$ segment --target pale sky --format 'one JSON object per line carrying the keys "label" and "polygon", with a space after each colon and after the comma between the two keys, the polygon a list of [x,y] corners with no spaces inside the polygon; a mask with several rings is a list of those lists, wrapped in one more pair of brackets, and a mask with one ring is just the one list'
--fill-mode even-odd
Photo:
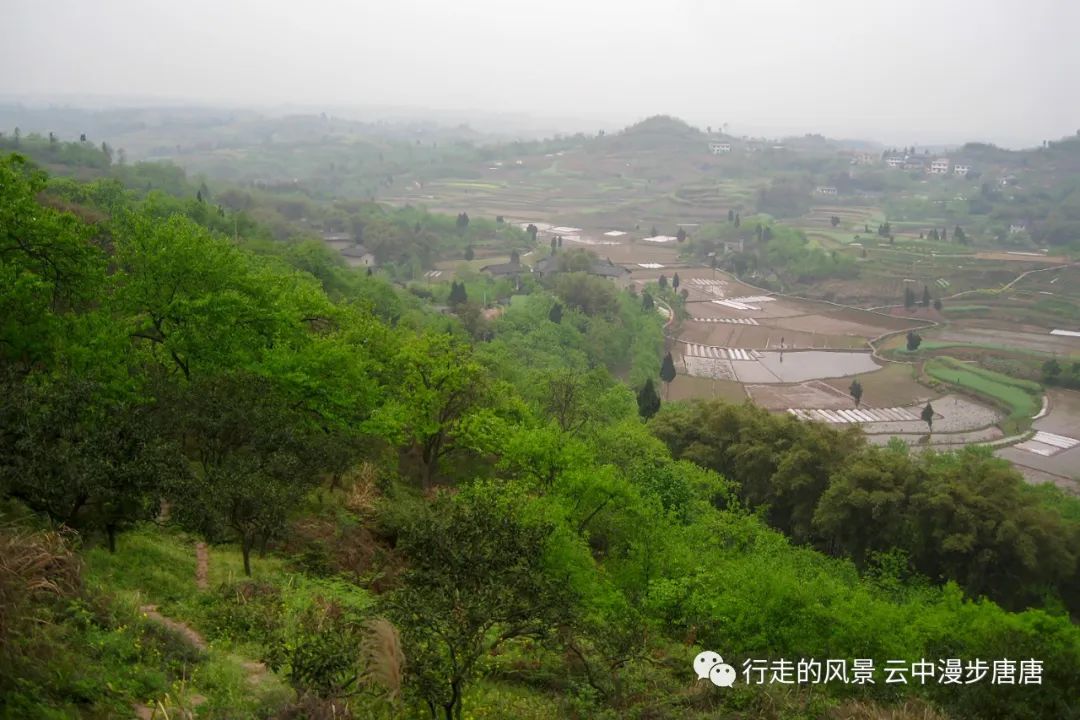
{"label": "pale sky", "polygon": [[1036,144],[1080,130],[1080,0],[455,0],[246,0],[2,0],[3,41],[0,45],[0,95],[93,95],[269,105],[388,106],[522,113],[614,126],[663,112],[702,126],[728,124],[732,134],[814,132],[900,144],[986,140],[1009,146]]}

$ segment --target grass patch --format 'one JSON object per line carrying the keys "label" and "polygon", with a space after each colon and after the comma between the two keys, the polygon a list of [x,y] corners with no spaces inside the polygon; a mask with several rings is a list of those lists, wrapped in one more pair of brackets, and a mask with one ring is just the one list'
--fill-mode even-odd
{"label": "grass patch", "polygon": [[1009,415],[1003,423],[1003,430],[1007,433],[1017,432],[1029,426],[1031,417],[1041,409],[1042,386],[1037,383],[1013,377],[974,366],[967,365],[947,356],[928,361],[925,366],[926,373],[938,381],[959,387],[980,397],[988,399],[1007,408]]}

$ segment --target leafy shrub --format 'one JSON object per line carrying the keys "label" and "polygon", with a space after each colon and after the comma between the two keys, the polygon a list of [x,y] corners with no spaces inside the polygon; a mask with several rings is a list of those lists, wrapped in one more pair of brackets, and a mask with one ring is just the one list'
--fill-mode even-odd
{"label": "leafy shrub", "polygon": [[203,602],[207,629],[213,637],[252,640],[265,642],[275,638],[283,623],[284,607],[280,590],[274,585],[256,581],[247,581],[234,584],[222,584],[215,595],[204,596]]}

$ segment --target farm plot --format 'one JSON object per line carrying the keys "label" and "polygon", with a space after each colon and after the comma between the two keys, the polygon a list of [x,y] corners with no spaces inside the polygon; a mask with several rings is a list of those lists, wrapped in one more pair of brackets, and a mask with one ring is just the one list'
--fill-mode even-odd
{"label": "farm plot", "polygon": [[1053,481],[1062,486],[1078,489],[1080,485],[1061,481],[1065,479],[1080,480],[1080,442],[1073,445],[1071,441],[1080,441],[1080,392],[1060,389],[1049,389],[1050,413],[1032,423],[1036,431],[1045,435],[1035,437],[1035,443],[1024,448],[1023,444],[997,450],[997,455],[1014,463],[1028,476],[1032,474],[1026,471],[1031,470],[1043,481],[1042,472],[1051,475]]}
{"label": "farm plot", "polygon": [[1001,327],[988,326],[981,323],[977,325],[972,322],[958,322],[933,333],[933,338],[937,340],[963,344],[994,345],[1047,353],[1068,354],[1080,352],[1080,338],[1050,335],[1048,330],[1040,330],[1036,332],[1027,332]]}
{"label": "farm plot", "polygon": [[852,399],[845,393],[821,381],[812,381],[789,385],[746,385],[746,392],[755,404],[770,410],[785,411],[790,408],[816,408],[833,409],[850,408],[854,405]]}
{"label": "farm plot", "polygon": [[[915,380],[911,366],[898,363],[888,363],[877,371],[859,375],[858,379],[863,388],[862,404],[877,407],[916,404],[922,405],[940,395]],[[828,380],[822,381],[846,396],[851,382],[849,378]],[[812,405],[804,405],[801,407],[815,407]]]}
{"label": "farm plot", "polygon": [[925,371],[934,378],[970,390],[981,396],[991,398],[1001,403],[1009,408],[1008,425],[1007,430],[1015,430],[1024,426],[1027,420],[1037,413],[1041,406],[1041,387],[1036,383],[1019,379],[977,367],[963,364],[950,358],[934,358],[925,364]]}

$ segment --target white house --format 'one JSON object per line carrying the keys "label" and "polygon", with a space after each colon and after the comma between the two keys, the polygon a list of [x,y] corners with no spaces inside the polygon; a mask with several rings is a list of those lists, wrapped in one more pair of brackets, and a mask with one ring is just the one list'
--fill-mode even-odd
{"label": "white house", "polygon": [[341,250],[341,254],[350,267],[374,267],[376,261],[375,256],[360,244],[356,244]]}
{"label": "white house", "polygon": [[958,176],[966,176],[970,170],[970,166],[963,164],[957,164],[953,166],[953,173]]}
{"label": "white house", "polygon": [[1025,232],[1027,229],[1026,224],[1021,222],[1022,223],[1016,223],[1010,224],[1009,231],[1010,234],[1016,234]]}
{"label": "white house", "polygon": [[941,175],[948,174],[950,167],[950,161],[946,158],[939,158],[931,161],[929,172],[933,174]]}
{"label": "white house", "polygon": [[899,168],[903,167],[905,163],[905,159],[901,156],[890,156],[885,159],[885,164],[891,168]]}
{"label": "white house", "polygon": [[709,144],[709,148],[712,154],[719,154],[730,153],[732,148],[731,144],[727,142],[711,141]]}
{"label": "white house", "polygon": [[837,188],[834,186],[819,186],[814,190],[818,194],[828,196],[837,196]]}

